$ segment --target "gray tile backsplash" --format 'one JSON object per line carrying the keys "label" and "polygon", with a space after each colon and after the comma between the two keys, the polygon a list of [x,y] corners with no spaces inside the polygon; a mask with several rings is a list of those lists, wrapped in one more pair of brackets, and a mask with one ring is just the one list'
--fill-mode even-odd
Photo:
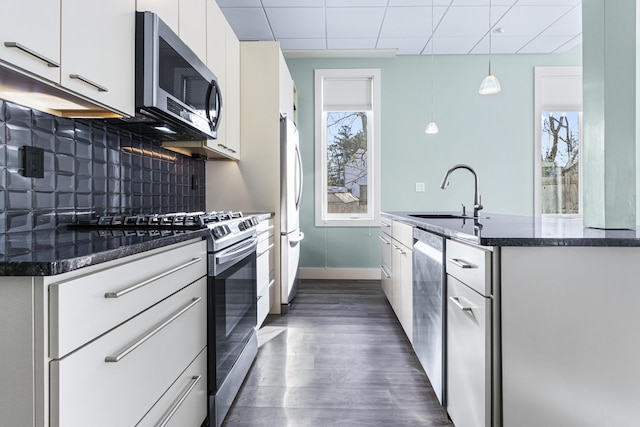
{"label": "gray tile backsplash", "polygon": [[[74,222],[77,218],[108,213],[142,213],[192,211],[205,210],[205,186],[192,189],[192,175],[201,183],[205,182],[205,161],[176,153],[162,148],[156,141],[130,133],[99,121],[59,118],[5,101],[0,101],[0,234],[51,229]],[[23,177],[23,146],[39,147],[44,151],[44,178]]]}

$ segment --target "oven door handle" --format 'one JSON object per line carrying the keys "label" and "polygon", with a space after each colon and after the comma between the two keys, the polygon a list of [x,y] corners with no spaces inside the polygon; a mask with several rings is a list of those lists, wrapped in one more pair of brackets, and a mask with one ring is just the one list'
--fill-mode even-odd
{"label": "oven door handle", "polygon": [[253,237],[248,241],[239,245],[232,247],[221,252],[215,255],[215,261],[218,265],[227,263],[228,262],[242,259],[244,257],[252,252],[255,252],[257,248],[257,237]]}

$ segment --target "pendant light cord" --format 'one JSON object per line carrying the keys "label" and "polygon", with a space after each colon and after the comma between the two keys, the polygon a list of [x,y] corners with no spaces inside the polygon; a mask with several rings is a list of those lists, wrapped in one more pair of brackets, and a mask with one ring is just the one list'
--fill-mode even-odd
{"label": "pendant light cord", "polygon": [[489,73],[487,74],[491,75],[491,67],[492,47],[492,33],[491,18],[492,0],[489,0]]}
{"label": "pendant light cord", "polygon": [[431,99],[432,97],[431,104],[431,121],[433,121],[434,109],[434,0],[431,0],[431,28],[432,32],[431,37]]}

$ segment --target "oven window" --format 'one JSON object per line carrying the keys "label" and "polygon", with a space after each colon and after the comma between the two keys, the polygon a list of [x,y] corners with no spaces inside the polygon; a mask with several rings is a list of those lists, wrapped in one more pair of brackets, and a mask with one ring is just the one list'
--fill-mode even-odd
{"label": "oven window", "polygon": [[206,116],[206,96],[211,82],[206,80],[162,38],[160,38],[159,49],[159,84],[162,89],[191,108],[204,117]]}
{"label": "oven window", "polygon": [[216,383],[219,388],[244,348],[255,328],[257,319],[256,272],[256,253],[252,253],[235,265],[214,277],[215,299],[214,307],[215,315],[215,346],[216,368]]}

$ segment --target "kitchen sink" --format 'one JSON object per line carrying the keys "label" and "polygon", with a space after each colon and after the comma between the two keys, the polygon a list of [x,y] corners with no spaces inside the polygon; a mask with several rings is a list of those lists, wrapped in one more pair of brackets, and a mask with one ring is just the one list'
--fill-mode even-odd
{"label": "kitchen sink", "polygon": [[412,217],[428,219],[472,219],[473,217],[466,216],[453,214],[411,214],[408,216]]}

